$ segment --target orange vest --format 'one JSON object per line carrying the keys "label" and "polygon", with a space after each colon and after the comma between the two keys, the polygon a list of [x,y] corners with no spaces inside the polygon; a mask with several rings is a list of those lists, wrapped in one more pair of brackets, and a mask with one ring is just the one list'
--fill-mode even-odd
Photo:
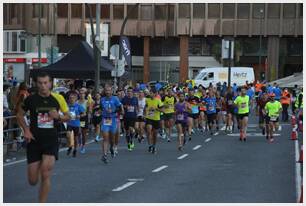
{"label": "orange vest", "polygon": [[290,104],[290,93],[288,92],[283,92],[280,100],[281,104]]}

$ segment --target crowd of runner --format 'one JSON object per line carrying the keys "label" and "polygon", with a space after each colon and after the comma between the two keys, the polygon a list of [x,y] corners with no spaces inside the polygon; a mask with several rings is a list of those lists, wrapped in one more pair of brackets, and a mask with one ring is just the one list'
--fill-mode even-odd
{"label": "crowd of runner", "polygon": [[[94,131],[96,143],[101,141],[102,160],[105,164],[109,162],[109,153],[112,158],[118,156],[118,143],[121,136],[125,136],[127,150],[132,152],[137,144],[148,143],[147,151],[156,155],[158,138],[168,142],[175,142],[179,151],[184,150],[184,145],[196,136],[219,135],[223,124],[225,133],[232,133],[239,130],[239,141],[247,142],[247,130],[249,113],[253,113],[258,116],[259,124],[263,134],[271,144],[274,140],[274,133],[278,126],[280,114],[282,114],[282,121],[288,121],[288,114],[289,104],[292,108],[292,113],[302,118],[303,98],[303,92],[297,88],[290,93],[287,88],[280,89],[277,84],[267,85],[258,82],[248,83],[239,87],[234,83],[230,88],[226,84],[210,85],[206,88],[201,85],[197,87],[192,81],[182,84],[169,84],[163,85],[159,83],[150,86],[145,84],[129,85],[115,92],[111,85],[107,85],[100,91],[94,94],[92,89],[85,88],[73,89],[65,93],[58,94],[51,92],[51,82],[49,75],[41,73],[36,82],[38,90],[29,96],[24,94],[18,102],[15,110],[18,122],[24,132],[24,136],[27,142],[27,158],[29,166],[29,180],[31,184],[36,184],[38,180],[38,168],[46,172],[46,181],[48,181],[48,175],[58,154],[57,127],[65,122],[68,144],[67,154],[77,158],[78,153],[86,154],[86,143],[91,127]],[[29,110],[29,123],[24,117]],[[39,164],[41,161],[46,163]]]}

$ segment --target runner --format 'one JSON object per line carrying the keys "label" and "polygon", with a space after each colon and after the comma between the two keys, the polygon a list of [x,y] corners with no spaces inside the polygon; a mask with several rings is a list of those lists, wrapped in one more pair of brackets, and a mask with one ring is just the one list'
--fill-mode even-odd
{"label": "runner", "polygon": [[231,87],[228,87],[228,89],[225,95],[226,113],[226,126],[225,131],[228,132],[232,133],[233,127],[233,123],[235,115],[233,103],[234,95],[232,91]]}
{"label": "runner", "polygon": [[268,96],[270,97],[270,101],[265,105],[266,123],[269,124],[269,128],[267,132],[269,138],[267,139],[271,142],[275,141],[274,140],[273,133],[277,127],[277,125],[276,125],[279,120],[279,116],[282,109],[280,102],[275,100],[275,95],[276,94],[272,93]]}
{"label": "runner", "polygon": [[88,132],[88,128],[89,124],[88,119],[89,121],[89,116],[87,115],[91,115],[92,111],[92,104],[90,101],[86,100],[86,90],[85,88],[81,88],[80,91],[80,99],[78,100],[78,104],[79,104],[84,108],[85,112],[86,115],[82,116],[81,115],[80,122],[82,138],[81,143],[81,149],[80,151],[83,155],[85,152],[85,145],[87,140]]}
{"label": "runner", "polygon": [[[161,110],[160,117],[160,127],[159,132],[160,136],[162,139],[166,139],[165,126],[164,116],[164,112],[162,111]],[[156,90],[158,91],[158,93],[156,97],[157,98],[161,100],[164,96],[165,95],[164,93],[164,89],[159,87],[155,87]],[[159,90],[157,89],[156,88],[160,88]]]}
{"label": "runner", "polygon": [[138,134],[138,139],[139,143],[144,140],[145,130],[145,123],[144,110],[146,102],[145,95],[144,96],[144,91],[140,90],[139,92],[138,103],[138,109],[137,118],[135,126],[136,130]]}
{"label": "runner", "polygon": [[246,133],[248,121],[249,105],[249,96],[246,95],[246,89],[242,87],[240,96],[237,97],[234,102],[235,106],[237,106],[238,110],[239,125],[240,131],[240,141],[246,141]]}
{"label": "runner", "polygon": [[95,142],[98,142],[100,139],[100,126],[102,119],[101,115],[100,106],[101,97],[100,93],[97,93],[95,96],[93,108],[93,115],[92,122],[95,128],[95,133],[96,137],[95,138]]}
{"label": "runner", "polygon": [[174,122],[173,123],[174,110],[174,106],[177,100],[176,99],[171,89],[168,89],[165,94],[166,95],[162,97],[162,101],[164,106],[164,118],[166,129],[166,134],[168,143],[169,142],[171,141],[170,137],[171,137],[172,130]]}
{"label": "runner", "polygon": [[199,117],[199,124],[203,133],[208,130],[207,125],[207,120],[206,116],[207,118],[206,111],[207,111],[206,104],[204,100],[207,96],[207,93],[205,89],[202,90],[202,95],[200,99],[201,101],[199,105],[200,116]]}
{"label": "runner", "polygon": [[133,96],[133,88],[131,87],[130,86],[127,90],[127,96],[126,96],[122,99],[122,103],[125,111],[124,114],[124,123],[126,135],[126,139],[129,152],[133,150],[135,146],[133,140],[133,139],[135,135],[135,123],[137,118],[138,106],[138,100],[137,98]]}
{"label": "runner", "polygon": [[146,123],[147,135],[149,146],[149,147],[148,151],[153,153],[151,154],[156,154],[156,148],[157,136],[158,130],[160,126],[160,114],[162,110],[163,106],[163,105],[160,99],[156,98],[157,93],[155,89],[153,88],[150,92],[150,94],[148,98],[146,98],[146,105],[145,109]]}
{"label": "runner", "polygon": [[217,117],[217,108],[216,110],[217,105],[216,98],[212,89],[211,90],[210,88],[208,97],[205,98],[204,101],[206,104],[206,108],[207,108],[206,112],[208,125],[209,129],[211,135],[213,135],[213,130],[216,125]]}
{"label": "runner", "polygon": [[192,133],[194,133],[193,127],[198,127],[199,121],[198,122],[199,116],[199,105],[200,101],[198,97],[194,96],[194,90],[192,89],[190,89],[188,95],[188,100],[187,100],[189,104],[188,105],[189,114],[188,117],[188,128],[189,140],[190,142],[192,138],[191,137]]}
{"label": "runner", "polygon": [[185,133],[187,129],[187,115],[188,117],[187,110],[187,103],[185,100],[185,96],[183,92],[180,92],[179,95],[179,103],[178,101],[175,105],[175,116],[176,122],[175,122],[178,133],[178,150],[182,151],[183,145],[184,145],[186,140],[185,135]]}
{"label": "runner", "polygon": [[[40,178],[39,201],[42,203],[47,201],[47,197],[50,189],[50,185],[52,170],[55,162],[58,158],[58,146],[57,128],[60,122],[69,121],[69,110],[65,99],[60,95],[51,92],[51,86],[52,82],[50,76],[47,74],[42,72],[37,75],[36,84],[38,88],[38,92],[26,98],[22,104],[19,107],[17,115],[17,120],[24,133],[24,136],[27,142],[27,149],[26,153],[28,166],[27,167],[29,184],[33,186],[37,184]],[[30,125],[28,126],[24,118],[25,113],[29,111],[30,113]],[[59,109],[64,115],[59,115]]]}
{"label": "runner", "polygon": [[121,111],[124,115],[124,110],[122,105],[118,98],[119,97],[112,96],[112,90],[111,86],[106,86],[105,89],[105,97],[101,98],[102,121],[101,125],[101,129],[103,138],[102,145],[102,151],[103,153],[102,160],[104,163],[108,163],[107,154],[109,148],[110,151],[112,156],[114,156],[113,141],[113,137],[116,133],[118,128],[117,115],[117,111],[121,109]]}
{"label": "runner", "polygon": [[259,92],[258,97],[258,106],[259,112],[258,110],[259,118],[259,126],[262,130],[262,134],[267,136],[266,137],[268,140],[268,133],[265,132],[268,131],[269,127],[269,125],[265,120],[266,118],[264,109],[266,104],[269,100],[269,96],[267,92],[266,91],[266,87],[264,86],[261,87],[261,92]]}
{"label": "runner", "polygon": [[71,155],[70,154],[73,147],[73,157],[76,157],[77,150],[78,144],[78,139],[80,132],[80,117],[86,115],[83,107],[77,103],[77,93],[73,91],[69,93],[69,105],[68,103],[70,116],[71,117],[70,121],[67,122],[67,135],[70,145],[67,151],[67,155]]}

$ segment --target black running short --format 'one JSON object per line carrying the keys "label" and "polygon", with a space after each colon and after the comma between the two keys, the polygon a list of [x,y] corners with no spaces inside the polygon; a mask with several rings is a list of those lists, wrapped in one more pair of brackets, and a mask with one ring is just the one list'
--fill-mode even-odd
{"label": "black running short", "polygon": [[80,130],[80,128],[79,127],[75,127],[71,126],[68,125],[67,130],[69,131],[73,131],[75,136],[79,136]]}
{"label": "black running short", "polygon": [[193,119],[198,119],[200,114],[200,113],[193,114],[189,113],[188,116],[189,117]]}
{"label": "black running short", "polygon": [[241,120],[245,117],[248,117],[248,113],[244,113],[246,114],[237,114],[238,119]]}
{"label": "black running short", "polygon": [[138,116],[136,122],[145,122],[145,118],[142,116]]}
{"label": "black running short", "polygon": [[164,116],[164,120],[167,121],[171,119],[173,119],[173,117],[174,113],[165,113]]}
{"label": "black running short", "polygon": [[80,118],[81,125],[81,129],[82,128],[88,129],[88,123],[89,125],[88,120],[88,116],[87,115],[85,116]]}
{"label": "black running short", "polygon": [[270,117],[269,117],[267,114],[265,118],[266,124],[269,124],[271,122],[276,123],[280,120],[279,119],[278,117],[277,119],[272,121]]}
{"label": "black running short", "polygon": [[211,113],[213,114],[207,114],[207,120],[208,124],[214,123],[215,119],[216,121],[216,115],[218,114],[215,113]]}
{"label": "black running short", "polygon": [[152,127],[156,130],[158,130],[160,127],[160,121],[156,120],[146,119],[146,125],[152,125]]}
{"label": "black running short", "polygon": [[55,159],[58,160],[58,152],[59,148],[58,143],[54,144],[45,145],[32,140],[31,142],[27,144],[26,149],[27,163],[29,164],[40,161],[42,160],[42,156],[45,155],[50,155],[55,156]]}
{"label": "black running short", "polygon": [[93,116],[92,121],[93,124],[96,128],[96,126],[101,124],[102,118],[102,116]]}
{"label": "black running short", "polygon": [[178,125],[179,123],[182,127],[183,128],[189,127],[188,126],[186,121],[184,121],[176,120],[175,124]]}
{"label": "black running short", "polygon": [[125,130],[127,130],[131,127],[135,128],[133,127],[135,127],[136,118],[128,118],[124,117],[124,126]]}

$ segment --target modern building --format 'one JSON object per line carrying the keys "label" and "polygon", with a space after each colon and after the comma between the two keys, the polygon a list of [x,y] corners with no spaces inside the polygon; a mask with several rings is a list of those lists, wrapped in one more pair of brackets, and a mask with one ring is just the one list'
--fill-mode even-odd
{"label": "modern building", "polygon": [[[233,37],[235,41],[235,52],[233,66],[254,66],[256,78],[272,80],[286,76],[302,71],[303,8],[303,4],[298,3],[199,3],[169,4],[140,4],[131,12],[123,33],[131,39],[133,79],[142,81],[161,80],[177,81],[191,78],[202,68],[216,66],[227,65],[226,61],[221,59],[221,42],[224,37]],[[84,4],[42,4],[41,11],[42,56],[45,63],[47,55],[46,49],[56,45],[59,49],[59,53],[66,53],[80,42],[86,38],[86,25],[89,21],[89,8]],[[37,44],[39,16],[39,4],[22,4],[6,3],[4,7],[4,63],[9,64],[25,64],[26,58],[29,63],[37,61]],[[135,5],[131,4],[101,4],[101,23],[109,24],[109,46],[118,43],[122,23],[128,12]],[[90,4],[94,23],[96,14],[96,4]],[[20,38],[20,33],[28,35],[21,35],[26,37]]]}

